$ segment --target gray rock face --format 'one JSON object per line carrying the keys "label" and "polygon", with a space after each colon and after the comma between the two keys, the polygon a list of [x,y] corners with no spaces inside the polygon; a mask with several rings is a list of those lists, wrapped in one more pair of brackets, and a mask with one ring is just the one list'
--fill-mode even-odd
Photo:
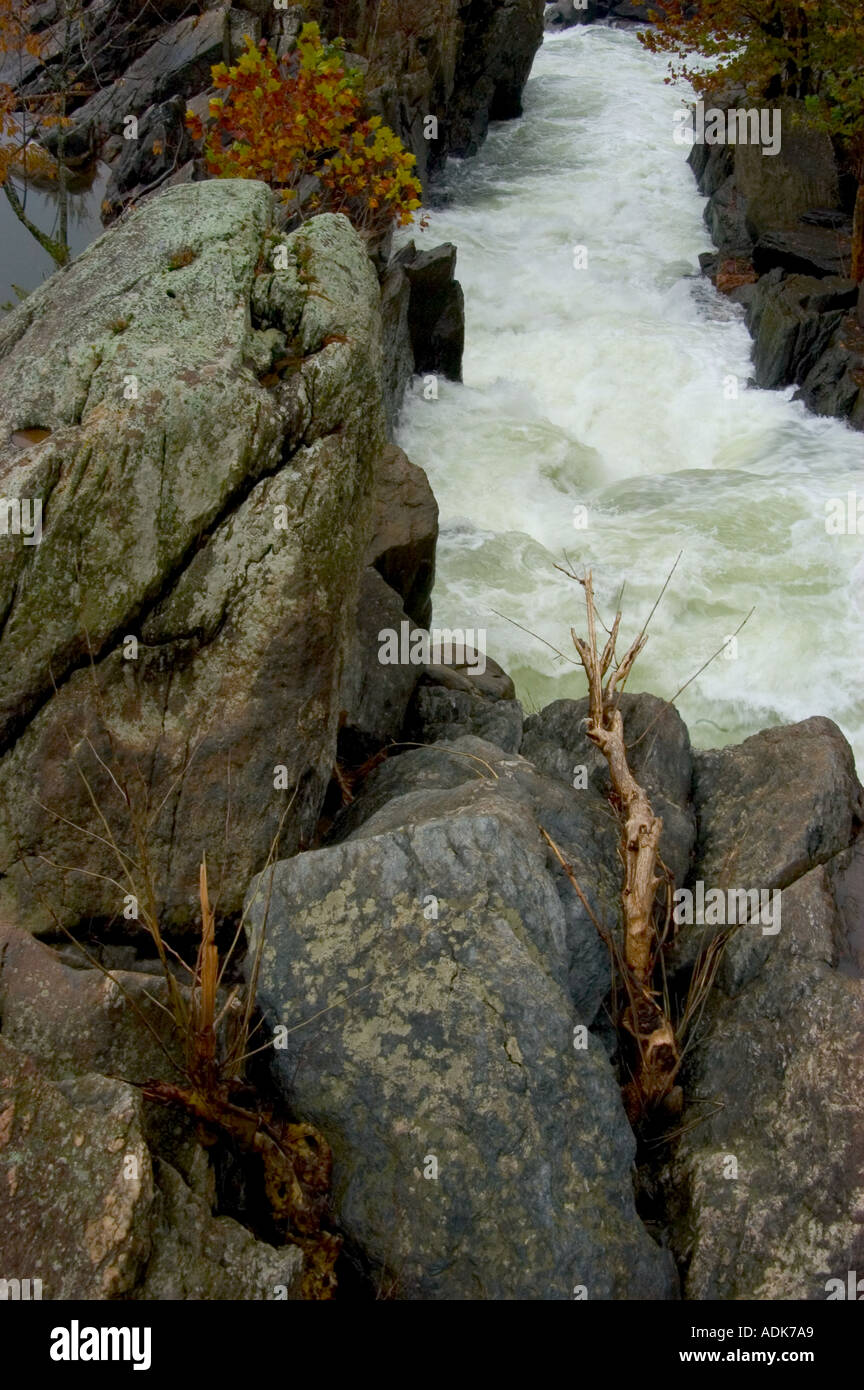
{"label": "gray rock face", "polygon": [[788,273],[819,278],[829,277],[842,278],[849,263],[850,243],[848,229],[845,236],[836,228],[809,225],[802,221],[795,228],[764,231],[753,248],[753,265],[759,275],[763,275],[778,266]]}
{"label": "gray rock face", "polygon": [[698,827],[698,840],[692,877],[721,887],[736,886],[784,887],[851,845],[864,812],[864,803],[850,747],[836,725],[826,718],[814,717],[798,724],[765,730],[737,745],[694,755],[694,798]]}
{"label": "gray rock face", "polygon": [[163,1160],[154,1164],[156,1188],[152,1213],[152,1247],[146,1273],[134,1296],[139,1300],[295,1301],[300,1298],[304,1255],[298,1246],[273,1247],[256,1239],[238,1223],[228,1217],[213,1217],[206,1201],[188,1187],[176,1170]]}
{"label": "gray rock face", "polygon": [[685,1081],[689,1092],[701,1098],[684,1115],[680,1144],[666,1175],[675,1252],[684,1276],[684,1297],[691,1299],[821,1300],[827,1298],[827,1281],[863,1268],[864,1247],[859,1197],[864,1186],[864,1131],[860,1103],[864,1074],[864,989],[860,978],[848,978],[836,969],[843,941],[827,868],[819,866],[783,892],[783,930],[768,938],[741,927],[731,941]]}
{"label": "gray rock face", "polygon": [[73,138],[79,142],[122,131],[124,118],[127,114],[142,115],[149,107],[175,95],[186,96],[209,87],[211,66],[231,57],[231,38],[229,26],[230,7],[226,4],[206,11],[200,15],[188,15],[166,29],[146,52],[132,63],[124,74],[113,83],[101,89],[73,114]]}
{"label": "gray rock face", "polygon": [[556,3],[546,4],[544,12],[544,28],[553,31],[593,22],[598,18],[599,8],[595,0],[581,0],[581,5],[574,0],[556,0]]}
{"label": "gray rock face", "polygon": [[447,817],[283,861],[251,895],[250,931],[256,941],[270,899],[258,994],[270,1025],[288,1024],[288,1047],[273,1053],[278,1076],[299,1113],[316,1117],[334,1147],[334,1197],[344,1228],[401,1297],[433,1299],[572,1298],[575,1285],[584,1285],[590,1298],[670,1297],[674,1284],[667,1256],[652,1243],[634,1212],[630,1173],[634,1146],[608,1062],[599,1043],[573,1049],[575,1015],[559,982],[565,965],[564,915],[545,866],[542,848],[511,828],[522,819],[514,806],[508,822],[485,811]]}
{"label": "gray rock face", "polygon": [[397,740],[402,730],[406,711],[420,675],[420,668],[407,664],[381,664],[379,660],[379,633],[388,630],[400,633],[401,624],[408,621],[400,596],[385,582],[378,571],[370,566],[361,575],[355,636],[348,656],[342,688],[339,743],[339,759],[357,767],[384,746]]}
{"label": "gray rock face", "polygon": [[[694,801],[698,831],[690,883],[722,890],[783,890],[817,866],[848,849],[855,839],[864,813],[862,789],[856,775],[851,749],[837,726],[825,718],[813,718],[797,724],[766,730],[733,747],[697,753],[694,757]],[[692,965],[701,944],[717,934],[719,926],[684,923],[679,927],[675,955],[676,965]]]}
{"label": "gray rock face", "polygon": [[460,6],[461,42],[458,53],[453,90],[447,113],[449,153],[465,156],[475,153],[486,133],[490,121],[510,119],[522,114],[522,92],[543,34],[544,0],[474,0],[468,7]]}
{"label": "gray rock face", "polygon": [[[131,783],[136,814],[147,822],[163,924],[185,925],[194,914],[198,865],[204,851],[222,885],[222,907],[238,907],[250,875],[263,864],[288,799],[298,790],[284,827],[287,850],[313,830],[334,763],[345,663],[354,638],[358,585],[373,532],[373,476],[385,442],[380,385],[380,323],[377,279],[359,238],[343,216],[319,216],[285,239],[270,234],[271,196],[261,183],[219,180],[169,190],[96,242],[70,268],[35,291],[0,329],[0,477],[5,495],[43,500],[43,543],[28,549],[17,534],[0,536],[0,896],[13,918],[30,927],[116,917],[124,910],[125,883],[113,887],[119,867],[78,770],[84,771],[122,849],[133,843],[129,812],[101,762]],[[22,450],[12,440],[13,432],[38,425],[52,433]],[[271,268],[281,246],[285,268]]]}
{"label": "gray rock face", "polygon": [[419,685],[408,718],[412,736],[417,742],[433,742],[440,738],[451,739],[473,734],[507,752],[518,752],[522,742],[523,716],[521,705],[515,700],[487,701],[472,691],[454,690],[435,685]]}

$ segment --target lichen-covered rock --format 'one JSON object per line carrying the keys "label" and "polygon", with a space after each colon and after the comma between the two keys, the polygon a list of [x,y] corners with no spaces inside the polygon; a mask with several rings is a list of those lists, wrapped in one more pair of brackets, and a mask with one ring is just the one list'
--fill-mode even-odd
{"label": "lichen-covered rock", "polygon": [[[449,739],[390,758],[371,774],[358,797],[336,820],[331,839],[376,835],[450,816],[487,813],[510,825],[532,854],[541,843],[540,826],[546,830],[571,865],[595,918],[616,935],[620,925],[620,876],[618,866],[616,825],[604,800],[591,789],[578,791],[538,772],[529,761],[473,735]],[[600,940],[595,922],[550,849],[545,860],[564,912],[565,968],[560,977],[582,1022],[592,1024],[611,985],[607,947]]]}
{"label": "lichen-covered rock", "polygon": [[254,944],[267,919],[258,994],[269,1025],[287,1024],[287,1046],[273,1052],[277,1075],[299,1113],[321,1126],[334,1150],[334,1197],[343,1228],[376,1268],[385,1270],[402,1297],[441,1299],[512,1298],[569,1299],[580,1284],[592,1299],[668,1297],[672,1286],[668,1257],[651,1242],[634,1211],[630,1171],[635,1147],[602,1045],[589,1036],[574,1048],[576,1017],[559,982],[565,965],[564,920],[540,844],[513,830],[521,811],[511,803],[509,811],[468,813],[298,856],[262,876],[250,894],[249,930]]}
{"label": "lichen-covered rock", "polygon": [[696,1098],[682,1120],[680,1144],[665,1176],[674,1245],[688,1299],[757,1300],[826,1299],[828,1279],[847,1280],[848,1272],[864,1268],[864,1126],[860,1102],[864,1081],[864,989],[860,975],[837,970],[844,944],[828,870],[820,865],[783,892],[782,929],[776,936],[764,936],[745,925],[732,939],[685,1077],[686,1093]]}
{"label": "lichen-covered rock", "polygon": [[[31,928],[115,918],[130,910],[126,892],[144,899],[144,884],[129,887],[81,776],[83,771],[122,851],[131,852],[133,815],[146,830],[157,908],[167,925],[185,926],[195,915],[198,866],[206,851],[225,911],[238,907],[250,875],[263,865],[283,815],[283,847],[288,852],[313,831],[335,759],[343,678],[354,631],[358,586],[371,536],[373,474],[384,444],[378,282],[360,237],[343,216],[318,216],[286,239],[270,232],[271,196],[262,183],[220,180],[171,189],[108,233],[11,313],[0,330],[0,478],[5,496],[42,499],[42,544],[30,548],[14,533],[0,538],[0,897],[12,918]],[[51,434],[21,450],[11,436],[34,426]],[[129,787],[131,812],[110,774]]]}

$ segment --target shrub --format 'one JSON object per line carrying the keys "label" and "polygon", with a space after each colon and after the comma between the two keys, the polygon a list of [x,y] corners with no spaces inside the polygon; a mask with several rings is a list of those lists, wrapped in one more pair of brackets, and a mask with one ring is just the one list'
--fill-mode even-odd
{"label": "shrub", "polygon": [[211,98],[208,128],[192,112],[187,113],[187,125],[195,138],[205,140],[204,151],[209,173],[217,177],[259,178],[280,190],[285,200],[297,200],[300,179],[316,174],[320,188],[309,201],[310,210],[344,212],[365,235],[379,236],[394,222],[407,226],[420,206],[421,185],[414,172],[415,158],[378,116],[363,119],[363,80],[360,72],[346,68],[342,42],[323,43],[317,23],[303,26],[295,52],[281,61],[264,42],[258,48],[247,36],[245,52],[232,68],[220,63],[211,69],[215,87],[227,95]]}

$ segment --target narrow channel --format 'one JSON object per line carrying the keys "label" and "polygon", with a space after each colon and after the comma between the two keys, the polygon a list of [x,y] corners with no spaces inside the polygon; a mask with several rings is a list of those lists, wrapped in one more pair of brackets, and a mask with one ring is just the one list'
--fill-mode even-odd
{"label": "narrow channel", "polygon": [[862,487],[863,437],[835,421],[815,417],[786,393],[749,389],[751,343],[741,310],[700,278],[698,256],[712,246],[702,219],[703,202],[673,131],[684,93],[664,84],[665,63],[642,50],[633,32],[588,26],[546,39],[527,85],[523,120],[495,128],[476,159],[449,164],[441,200],[418,244],[456,242],[468,316],[464,385],[440,382],[435,400],[417,379],[403,407],[399,442],[428,473],[441,507],[442,525],[434,621],[437,626],[485,628],[488,651],[511,672],[527,710],[584,690],[581,674],[539,640],[568,653],[570,624],[581,622],[580,590],[553,568],[566,554],[577,567],[590,566],[607,613],[624,587],[625,634],[645,619],[677,555],[683,553],[630,686],[670,698],[756,607],[738,640],[685,691],[678,703],[697,744],[718,747],[770,725],[827,713],[864,756],[861,536],[826,533],[826,500]]}

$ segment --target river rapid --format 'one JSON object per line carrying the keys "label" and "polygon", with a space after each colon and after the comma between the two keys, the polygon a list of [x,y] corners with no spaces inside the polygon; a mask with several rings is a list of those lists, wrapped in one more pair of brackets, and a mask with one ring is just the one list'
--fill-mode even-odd
{"label": "river rapid", "polygon": [[418,245],[456,242],[468,320],[463,385],[438,382],[438,399],[416,378],[401,416],[399,443],[426,470],[442,509],[434,625],[487,630],[487,650],[511,673],[527,710],[585,691],[584,677],[573,665],[569,629],[584,627],[581,589],[554,568],[566,555],[578,571],[592,566],[602,612],[609,621],[622,585],[625,639],[645,620],[679,551],[681,558],[629,686],[671,698],[756,608],[746,627],[676,702],[698,746],[721,746],[768,726],[822,713],[835,719],[864,760],[862,537],[826,532],[826,501],[863,488],[864,438],[837,422],[813,417],[787,393],[749,389],[751,342],[740,310],[699,276],[698,253],[712,249],[702,218],[704,204],[673,131],[685,92],[664,84],[665,62],[643,51],[632,32],[589,26],[546,39],[534,65],[522,120],[495,127],[476,159],[448,164],[443,197]]}

